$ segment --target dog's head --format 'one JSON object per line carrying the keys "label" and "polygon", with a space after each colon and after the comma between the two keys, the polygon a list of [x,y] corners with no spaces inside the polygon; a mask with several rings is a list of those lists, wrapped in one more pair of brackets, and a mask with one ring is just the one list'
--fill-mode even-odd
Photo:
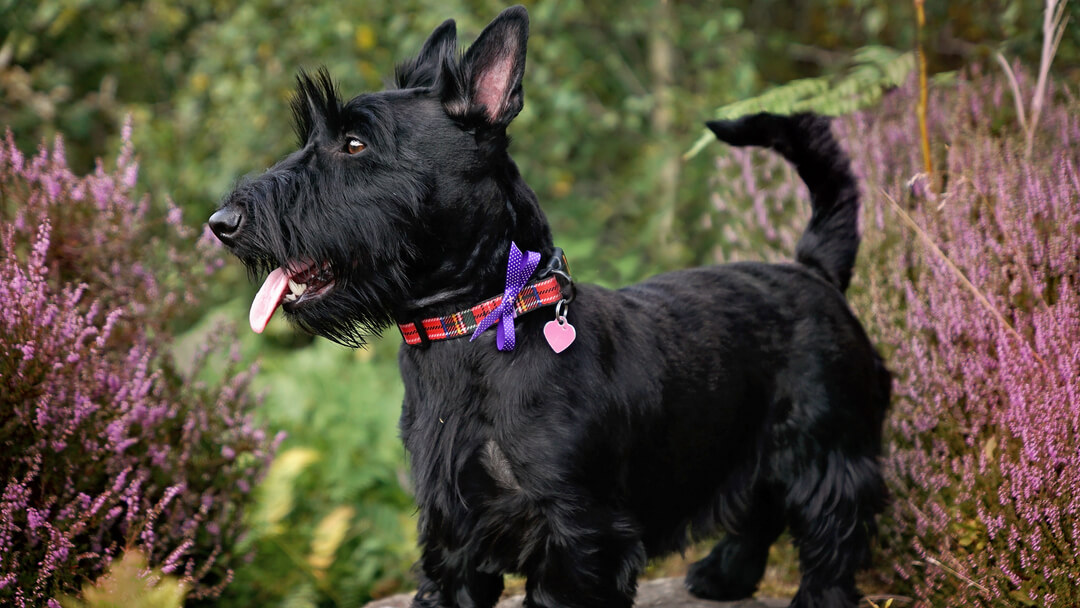
{"label": "dog's head", "polygon": [[342,102],[327,71],[300,75],[292,106],[300,148],[261,175],[241,183],[210,218],[211,230],[245,264],[254,278],[266,278],[251,307],[251,328],[260,332],[279,307],[298,326],[346,345],[362,345],[364,335],[450,300],[469,299],[501,281],[498,269],[505,260],[489,259],[513,238],[526,248],[550,250],[550,234],[541,213],[514,207],[536,208],[535,197],[522,181],[507,153],[506,127],[523,107],[523,80],[529,19],[523,6],[504,10],[462,55],[457,50],[455,23],[447,20],[432,33],[417,57],[397,67],[395,88]]}

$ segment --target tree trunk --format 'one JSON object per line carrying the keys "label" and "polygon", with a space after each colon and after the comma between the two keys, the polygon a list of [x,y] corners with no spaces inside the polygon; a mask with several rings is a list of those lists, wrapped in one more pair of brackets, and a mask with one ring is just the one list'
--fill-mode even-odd
{"label": "tree trunk", "polygon": [[649,36],[649,68],[654,100],[651,118],[652,135],[656,153],[661,162],[657,175],[654,190],[654,207],[658,216],[657,233],[661,254],[666,261],[675,262],[679,260],[681,252],[681,240],[674,235],[678,187],[681,169],[678,149],[672,131],[675,118],[675,97],[674,86],[675,53],[672,40],[672,33],[675,29],[673,9],[671,0],[656,0],[653,10],[652,26]]}

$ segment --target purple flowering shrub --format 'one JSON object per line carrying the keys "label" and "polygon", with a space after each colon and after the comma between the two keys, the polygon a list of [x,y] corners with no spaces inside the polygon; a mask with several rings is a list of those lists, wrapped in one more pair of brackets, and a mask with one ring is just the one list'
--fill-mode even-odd
{"label": "purple flowering shrub", "polygon": [[[1068,90],[1058,91],[1043,110],[1032,157],[1025,159],[1025,139],[1005,77],[975,73],[931,91],[929,123],[938,175],[923,176],[914,84],[889,94],[880,106],[834,122],[864,188],[863,243],[850,298],[896,375],[895,396],[888,422],[885,467],[893,498],[882,524],[881,550],[875,561],[883,590],[913,596],[918,606],[1080,606],[1080,101]],[[787,260],[807,216],[807,203],[792,204],[798,176],[784,174],[770,154],[737,151],[718,159],[718,172],[725,177],[712,204],[727,240],[756,257]],[[1032,79],[1020,71],[1018,80],[1025,100],[1031,99]],[[739,208],[727,199],[751,201]],[[717,260],[736,257],[717,251]]]}
{"label": "purple flowering shrub", "polygon": [[126,126],[116,169],[78,177],[67,168],[61,142],[28,158],[17,149],[10,134],[0,145],[0,456],[0,604],[18,606],[58,605],[57,599],[99,576],[126,548],[138,548],[155,568],[179,578],[190,590],[189,599],[215,597],[232,577],[233,547],[240,535],[243,510],[275,447],[249,416],[254,401],[246,393],[252,370],[242,370],[221,341],[205,345],[184,372],[170,357],[169,324],[191,310],[205,288],[207,271],[216,264],[211,246],[195,243],[175,207],[156,218],[146,198],[131,197],[137,171]]}
{"label": "purple flowering shrub", "polygon": [[[890,256],[878,264],[864,265],[863,292],[854,302],[873,327],[897,377],[887,468],[893,499],[881,563],[891,565],[922,605],[984,606],[995,605],[1077,606],[1080,600],[1080,283],[1080,103],[1066,91],[1044,109],[1033,157],[1025,158],[1024,136],[1016,120],[1012,96],[1004,77],[975,76],[935,92],[930,118],[939,177],[921,175],[913,90],[902,91],[877,111],[864,113],[843,125],[858,171],[868,187],[867,257]],[[880,189],[900,203],[925,237],[893,208]],[[1030,83],[1020,80],[1025,99],[1031,99]]]}

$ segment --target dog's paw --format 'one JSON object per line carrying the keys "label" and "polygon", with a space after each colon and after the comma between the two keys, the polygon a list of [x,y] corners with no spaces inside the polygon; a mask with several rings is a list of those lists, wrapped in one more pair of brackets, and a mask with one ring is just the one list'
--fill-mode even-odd
{"label": "dog's paw", "polygon": [[799,589],[788,608],[858,608],[861,595],[851,586],[837,586],[820,589],[808,589],[804,583]]}
{"label": "dog's paw", "polygon": [[752,585],[742,581],[734,581],[727,577],[710,556],[692,565],[687,574],[684,581],[685,586],[690,593],[698,598],[716,601],[734,601],[752,597],[757,588],[756,580]]}

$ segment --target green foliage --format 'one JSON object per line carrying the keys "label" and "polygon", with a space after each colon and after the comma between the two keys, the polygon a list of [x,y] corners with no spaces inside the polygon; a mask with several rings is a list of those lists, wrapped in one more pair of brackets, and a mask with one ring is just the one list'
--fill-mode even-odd
{"label": "green foliage", "polygon": [[716,110],[716,118],[725,119],[762,111],[789,113],[809,111],[827,115],[847,114],[869,106],[878,101],[885,92],[902,84],[915,66],[912,52],[901,53],[889,48],[876,46],[859,49],[853,55],[854,65],[843,76],[800,79],[775,88],[757,97],[727,105]]}
{"label": "green foliage", "polygon": [[[678,236],[698,219],[679,206],[706,198],[707,164],[675,161],[697,138],[706,109],[752,97],[770,84],[836,74],[857,48],[912,48],[911,4],[884,0],[733,1],[723,5],[613,2],[528,2],[532,21],[525,109],[511,129],[522,170],[543,201],[561,239],[584,242],[573,255],[599,260],[584,269],[583,279],[619,283],[662,268],[702,261],[709,251],[687,247]],[[45,0],[30,2],[0,2],[0,122],[13,125],[22,144],[64,129],[77,168],[89,168],[92,158],[109,149],[123,114],[135,115],[138,150],[155,161],[145,164],[141,183],[168,190],[191,218],[205,217],[238,176],[269,166],[292,146],[286,102],[296,68],[327,64],[347,95],[380,88],[396,62],[416,51],[426,34],[445,17],[456,17],[462,42],[468,43],[503,3],[423,0],[298,4],[272,0],[235,3],[218,0]],[[1038,51],[1039,0],[961,0],[927,6],[934,67],[950,68],[971,55],[985,54],[1003,39],[1010,38],[1009,56],[1029,57]],[[1059,66],[1076,65],[1078,28],[1070,29],[1061,48]],[[838,94],[844,89],[829,79],[826,89]],[[846,84],[865,94],[858,77]],[[837,109],[843,98],[820,100]]]}
{"label": "green foliage", "polygon": [[[184,40],[197,25],[217,18],[227,3],[216,0],[38,0],[31,2],[16,0],[0,0],[0,123],[13,128],[18,144],[24,148],[32,148],[41,140],[63,132],[69,145],[69,159],[76,173],[92,170],[94,157],[104,155],[114,143],[126,112],[135,104],[161,109],[185,75],[189,58],[179,41]],[[139,141],[140,152],[150,153]],[[143,122],[136,129],[145,130]]]}
{"label": "green foliage", "polygon": [[[803,112],[813,112],[830,116],[849,114],[870,106],[879,101],[884,93],[903,84],[915,66],[914,53],[908,52],[902,53],[889,48],[875,46],[859,49],[853,56],[854,65],[841,76],[826,76],[795,80],[771,89],[757,96],[720,107],[715,111],[714,118],[726,120],[761,112],[788,114]],[[716,137],[706,130],[685,155],[684,159],[693,158]]]}
{"label": "green foliage", "polygon": [[[247,520],[249,532],[242,550],[254,549],[254,559],[240,571],[216,606],[356,606],[376,595],[382,595],[410,586],[409,569],[417,557],[413,514],[403,450],[396,431],[403,391],[394,358],[400,337],[395,334],[374,342],[365,350],[350,350],[319,339],[305,348],[294,349],[296,337],[283,319],[276,318],[261,337],[246,331],[239,344],[245,356],[258,356],[263,364],[253,388],[264,395],[263,417],[272,428],[285,430],[289,435],[256,494],[256,503]],[[223,305],[184,338],[184,349],[201,342],[219,318],[242,318],[251,299],[245,294]]]}
{"label": "green foliage", "polygon": [[82,591],[82,599],[70,597],[62,599],[60,603],[64,608],[180,608],[183,604],[187,589],[176,577],[164,575],[159,568],[149,568],[145,556],[136,549],[128,549],[121,558],[113,561],[105,574],[92,584],[85,585]]}

